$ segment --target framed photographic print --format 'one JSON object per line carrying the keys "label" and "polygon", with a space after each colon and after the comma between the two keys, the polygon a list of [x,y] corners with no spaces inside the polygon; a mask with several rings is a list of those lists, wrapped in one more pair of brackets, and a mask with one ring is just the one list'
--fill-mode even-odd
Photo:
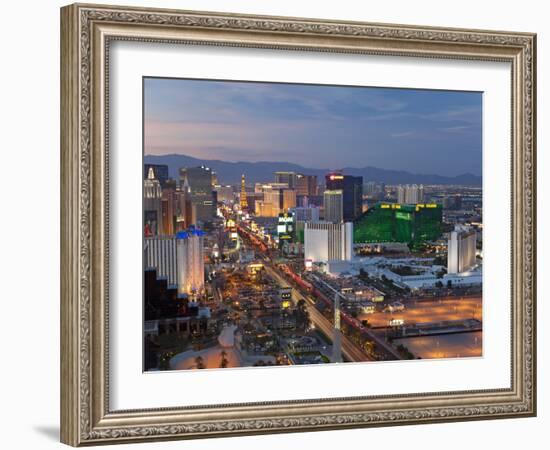
{"label": "framed photographic print", "polygon": [[61,9],[62,314],[61,439],[72,446],[99,444],[528,416],[536,415],[535,282],[535,133],[536,35],[527,33],[439,28],[77,4]]}

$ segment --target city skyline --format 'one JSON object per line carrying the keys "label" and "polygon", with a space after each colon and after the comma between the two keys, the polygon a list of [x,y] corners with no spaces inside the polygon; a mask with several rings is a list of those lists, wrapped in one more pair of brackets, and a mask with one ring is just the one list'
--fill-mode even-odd
{"label": "city skyline", "polygon": [[337,171],[326,172],[323,177],[286,171],[274,171],[265,180],[250,185],[242,173],[240,186],[220,186],[217,173],[207,166],[180,167],[178,180],[167,178],[168,166],[144,164],[144,329],[144,370],[184,370],[423,359],[482,356],[482,187],[405,185],[389,186]]}
{"label": "city skyline", "polygon": [[352,167],[370,167],[454,176],[469,173],[480,176],[482,171],[482,94],[475,92],[459,92],[405,89],[267,83],[201,80],[144,78],[144,150],[146,155],[183,154],[198,158],[256,162],[284,160],[290,163],[321,169],[339,168],[343,159]]}
{"label": "city skyline", "polygon": [[[480,175],[462,174],[481,171],[481,93],[190,80],[144,79],[143,238],[144,370],[185,370],[450,358],[483,356],[483,189]],[[171,154],[148,156],[154,150]]]}

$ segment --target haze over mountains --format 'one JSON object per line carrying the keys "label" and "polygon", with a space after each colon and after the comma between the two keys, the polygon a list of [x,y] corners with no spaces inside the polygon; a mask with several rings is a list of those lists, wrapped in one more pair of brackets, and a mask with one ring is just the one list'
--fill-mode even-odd
{"label": "haze over mountains", "polygon": [[471,174],[464,174],[453,177],[442,176],[433,174],[415,174],[404,171],[387,170],[369,166],[358,168],[343,167],[322,169],[314,169],[301,166],[296,164],[283,162],[231,162],[215,160],[200,159],[180,154],[168,154],[164,155],[145,155],[144,162],[151,164],[163,164],[168,166],[170,178],[178,179],[178,168],[183,167],[193,167],[205,165],[213,169],[218,175],[219,182],[223,184],[240,184],[241,175],[245,173],[247,183],[263,182],[274,180],[274,171],[290,171],[318,176],[320,181],[329,170],[341,169],[346,174],[363,177],[363,183],[371,181],[382,182],[389,184],[429,184],[482,186],[482,177]]}

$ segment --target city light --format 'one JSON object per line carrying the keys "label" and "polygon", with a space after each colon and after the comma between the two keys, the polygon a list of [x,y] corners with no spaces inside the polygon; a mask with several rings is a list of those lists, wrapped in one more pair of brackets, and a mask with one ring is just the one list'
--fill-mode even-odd
{"label": "city light", "polygon": [[[146,269],[145,298],[154,315],[146,308],[145,334],[158,347],[150,346],[152,354],[163,368],[212,368],[262,364],[283,365],[441,357],[450,354],[481,354],[481,339],[468,339],[482,330],[481,303],[482,251],[477,245],[477,230],[481,230],[481,218],[470,213],[471,221],[466,225],[460,216],[449,222],[452,213],[437,202],[429,201],[414,204],[385,202],[374,203],[354,219],[346,221],[342,204],[345,188],[357,189],[357,178],[341,174],[328,174],[325,180],[343,183],[343,190],[326,191],[319,206],[310,207],[303,198],[298,208],[295,199],[300,180],[309,179],[290,172],[277,172],[275,183],[257,183],[252,194],[243,173],[240,182],[222,192],[216,202],[211,195],[213,170],[204,167],[179,169],[185,187],[168,196],[150,169],[144,182],[146,199],[144,242]],[[188,350],[174,355],[161,347],[167,333]],[[433,188],[422,187],[422,197],[439,192]],[[293,183],[295,187],[292,195],[282,196]],[[308,186],[309,191],[318,192],[323,188]],[[255,202],[264,202],[263,209],[256,208]]]}
{"label": "city light", "polygon": [[[144,370],[193,370],[356,362],[361,363],[483,355],[483,190],[480,176],[447,176],[441,173],[413,173],[412,165],[424,169],[430,161],[425,147],[434,140],[422,141],[422,154],[404,144],[408,139],[392,139],[390,150],[358,129],[352,139],[326,139],[327,133],[295,140],[300,130],[282,130],[276,139],[260,127],[273,102],[255,101],[267,108],[247,117],[254,120],[238,125],[241,115],[230,113],[232,125],[207,131],[203,147],[194,144],[202,140],[193,134],[178,143],[179,148],[193,148],[193,155],[146,155],[143,170],[143,327]],[[221,123],[235,106],[231,103],[210,111],[204,125]],[[458,154],[467,159],[474,151],[453,151],[460,146],[437,139],[437,152]],[[190,124],[194,115],[212,106],[207,102],[199,107],[190,103],[184,109]],[[231,90],[232,96],[221,95],[221,81],[215,104],[239,97],[240,89]],[[226,143],[218,135],[226,128],[233,130]],[[393,157],[404,149],[411,149],[402,162]],[[258,95],[277,87],[275,82],[254,93]],[[387,152],[384,169],[374,165]],[[250,135],[261,136],[265,142],[246,141]],[[404,171],[402,165],[411,164],[411,172]],[[451,171],[459,170],[457,157]],[[392,128],[383,126],[384,133],[391,134]],[[373,153],[372,144],[384,150]],[[340,87],[331,87],[335,98]],[[330,128],[332,118],[321,124]],[[351,147],[360,141],[360,151]],[[247,108],[257,108],[247,100]]]}

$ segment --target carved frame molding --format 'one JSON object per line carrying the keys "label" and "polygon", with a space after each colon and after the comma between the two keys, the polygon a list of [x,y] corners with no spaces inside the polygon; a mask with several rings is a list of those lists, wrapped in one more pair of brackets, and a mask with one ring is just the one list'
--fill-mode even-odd
{"label": "carved frame molding", "polygon": [[[134,441],[319,430],[324,429],[528,416],[536,414],[535,263],[536,259],[535,206],[535,98],[536,36],[532,34],[316,20],[77,4],[61,8],[61,84],[62,248],[61,417],[62,441],[73,446]],[[462,392],[412,394],[381,397],[279,402],[135,411],[110,411],[108,393],[108,167],[108,79],[109,45],[113,40],[124,40],[333,52],[345,52],[439,58],[509,61],[512,67],[512,246],[512,385],[510,389]]]}

